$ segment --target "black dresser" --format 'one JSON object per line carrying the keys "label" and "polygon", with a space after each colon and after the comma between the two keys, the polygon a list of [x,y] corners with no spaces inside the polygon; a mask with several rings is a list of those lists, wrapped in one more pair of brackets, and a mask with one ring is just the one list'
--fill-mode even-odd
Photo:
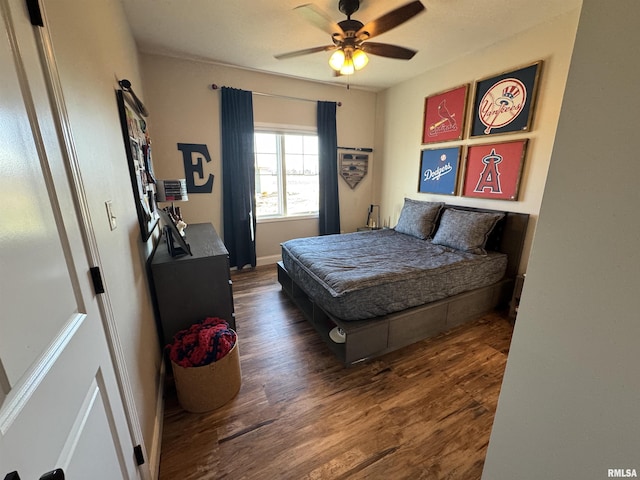
{"label": "black dresser", "polygon": [[236,330],[232,289],[229,265],[228,252],[224,244],[210,223],[189,224],[186,230],[186,241],[190,245],[192,256],[186,255],[175,257],[170,257],[163,237],[150,260],[150,273],[155,296],[155,301],[160,322],[160,341],[163,346],[170,342],[177,332],[209,317],[218,317],[227,321],[232,328]]}

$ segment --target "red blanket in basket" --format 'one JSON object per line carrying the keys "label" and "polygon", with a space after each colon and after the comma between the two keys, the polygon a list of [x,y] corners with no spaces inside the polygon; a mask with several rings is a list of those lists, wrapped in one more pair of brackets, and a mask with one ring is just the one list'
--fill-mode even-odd
{"label": "red blanket in basket", "polygon": [[206,318],[203,322],[192,325],[189,329],[182,330],[175,335],[172,343],[167,346],[171,361],[183,367],[205,366],[226,356],[236,343],[236,334],[225,320],[218,318]]}

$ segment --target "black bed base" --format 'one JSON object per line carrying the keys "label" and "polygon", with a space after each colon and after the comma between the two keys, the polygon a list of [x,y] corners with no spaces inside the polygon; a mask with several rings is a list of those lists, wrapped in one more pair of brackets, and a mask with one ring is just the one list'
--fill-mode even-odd
{"label": "black bed base", "polygon": [[[424,339],[429,338],[469,321],[476,319],[500,305],[507,303],[513,290],[513,279],[506,279],[492,285],[427,304],[377,318],[357,321],[342,321],[329,314],[311,300],[289,275],[282,262],[277,262],[278,280],[283,290],[303,313],[306,319],[311,323],[330,349],[346,367],[383,355]],[[329,332],[336,326],[342,328],[346,335],[346,343],[334,343],[329,336]]]}
{"label": "black bed base", "polygon": [[[508,260],[505,279],[494,284],[431,303],[384,316],[360,321],[342,321],[325,312],[319,305],[315,304],[289,275],[282,262],[278,262],[278,279],[284,292],[289,296],[315,328],[333,353],[347,366],[391,352],[424,339],[429,338],[469,321],[474,320],[502,304],[507,304],[513,291],[515,278],[518,273],[530,215],[524,213],[504,212],[505,216],[495,227],[487,242],[487,249],[507,254]],[[346,343],[338,344],[329,339],[329,332],[336,326],[341,327],[346,334]],[[492,210],[461,206],[445,205],[445,208],[455,208],[469,211],[492,212]]]}

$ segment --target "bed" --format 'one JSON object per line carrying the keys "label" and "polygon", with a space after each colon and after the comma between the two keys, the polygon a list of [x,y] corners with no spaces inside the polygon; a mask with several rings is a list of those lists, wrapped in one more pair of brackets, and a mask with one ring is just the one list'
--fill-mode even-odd
{"label": "bed", "polygon": [[384,354],[437,334],[478,317],[510,299],[514,281],[518,271],[528,220],[527,214],[464,207],[406,199],[396,228],[290,240],[282,244],[282,259],[277,265],[279,281],[283,290],[296,304],[340,361],[349,366]]}

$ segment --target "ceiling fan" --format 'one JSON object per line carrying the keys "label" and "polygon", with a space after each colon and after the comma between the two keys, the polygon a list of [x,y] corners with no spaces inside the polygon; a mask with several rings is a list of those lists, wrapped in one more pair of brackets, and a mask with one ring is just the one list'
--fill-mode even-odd
{"label": "ceiling fan", "polygon": [[410,59],[418,52],[404,47],[382,43],[370,42],[369,39],[386,32],[398,26],[414,17],[425,9],[424,5],[418,0],[410,2],[366,24],[351,18],[351,15],[359,9],[360,0],[339,0],[338,5],[339,10],[347,16],[346,20],[335,22],[328,15],[313,4],[305,4],[294,9],[312,24],[331,35],[333,45],[315,47],[277,55],[276,59],[286,59],[308,54],[324,51],[334,51],[330,58],[329,63],[332,68],[343,75],[349,75],[362,68],[368,63],[367,53],[385,57],[406,60]]}

